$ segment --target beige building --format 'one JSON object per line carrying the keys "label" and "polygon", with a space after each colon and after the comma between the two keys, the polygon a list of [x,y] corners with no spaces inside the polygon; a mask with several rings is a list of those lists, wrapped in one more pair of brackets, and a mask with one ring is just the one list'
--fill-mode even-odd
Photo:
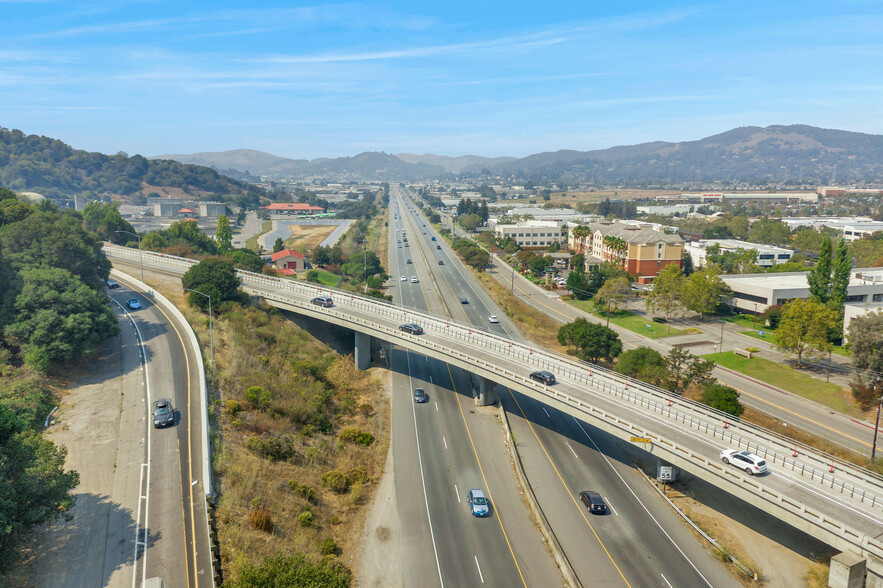
{"label": "beige building", "polygon": [[678,234],[670,234],[647,227],[638,226],[616,222],[599,222],[583,226],[571,227],[568,234],[568,245],[571,251],[591,256],[620,265],[630,274],[637,277],[640,283],[650,283],[666,265],[676,264],[681,268],[684,251],[684,241]]}

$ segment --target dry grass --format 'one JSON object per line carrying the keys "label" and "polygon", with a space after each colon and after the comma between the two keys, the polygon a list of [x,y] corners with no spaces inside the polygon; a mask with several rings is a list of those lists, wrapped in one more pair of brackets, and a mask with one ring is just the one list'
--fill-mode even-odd
{"label": "dry grass", "polygon": [[248,238],[245,243],[245,247],[254,251],[257,252],[261,249],[258,243],[258,239],[262,236],[269,232],[272,228],[272,221],[268,220],[262,221],[262,227],[259,233]]}
{"label": "dry grass", "polygon": [[[213,405],[213,458],[219,496],[216,510],[224,577],[229,578],[243,561],[259,562],[278,551],[297,551],[319,555],[318,542],[331,536],[341,548],[341,555],[352,569],[357,551],[364,512],[362,505],[369,503],[388,448],[388,411],[380,394],[382,386],[372,372],[356,371],[351,357],[342,357],[271,310],[238,307],[214,320],[216,370],[213,382],[218,395]],[[348,492],[338,494],[323,485],[322,475],[329,471],[351,472],[359,468],[364,472],[365,482],[353,484]],[[369,447],[339,443],[336,434],[349,425],[371,433],[376,440]],[[281,460],[266,457],[248,440],[269,440],[280,442],[286,452]],[[206,316],[184,309],[202,342],[207,342],[208,326]],[[245,392],[250,386],[259,386],[267,393],[260,408],[251,405]],[[305,510],[312,514],[312,523],[304,526],[298,518]],[[238,404],[239,411],[227,409]]]}
{"label": "dry grass", "polygon": [[335,225],[288,225],[292,236],[284,241],[286,247],[289,248],[304,251],[309,251],[315,248],[338,227]]}
{"label": "dry grass", "polygon": [[830,570],[830,559],[826,558],[823,560],[814,562],[809,565],[805,579],[807,588],[828,588],[828,578]]}

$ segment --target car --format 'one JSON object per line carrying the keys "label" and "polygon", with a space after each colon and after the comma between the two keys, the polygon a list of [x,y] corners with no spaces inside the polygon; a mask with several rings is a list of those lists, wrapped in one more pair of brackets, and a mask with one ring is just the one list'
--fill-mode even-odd
{"label": "car", "polygon": [[418,277],[416,276],[412,276],[410,280],[412,284],[413,283],[419,283]]}
{"label": "car", "polygon": [[405,241],[404,246],[405,248],[409,248],[409,244],[406,242]]}
{"label": "car", "polygon": [[484,495],[482,490],[478,489],[469,489],[467,495],[467,500],[474,517],[487,517],[489,514],[489,504],[487,499]]}
{"label": "car", "polygon": [[461,297],[460,299],[460,303],[466,305],[464,304],[469,304],[469,302],[467,298],[465,297]]}
{"label": "car", "polygon": [[401,276],[400,277],[400,281],[407,281],[407,277],[403,275]]}
{"label": "car", "polygon": [[741,451],[734,449],[723,449],[720,454],[723,463],[733,465],[742,469],[747,473],[751,475],[761,474],[767,471],[767,467],[764,459],[747,451]]}
{"label": "car", "polygon": [[160,428],[166,426],[173,425],[175,421],[174,412],[170,398],[160,398],[153,402],[153,420],[155,428]]}
{"label": "car", "polygon": [[414,401],[416,403],[425,403],[429,401],[428,395],[423,388],[416,388],[413,393]]}
{"label": "car", "polygon": [[399,244],[398,243],[397,248],[402,248],[402,246],[403,245]]}
{"label": "car", "polygon": [[127,300],[126,304],[129,309],[134,310],[140,309],[142,306],[140,302],[136,299],[129,299],[131,300]]}
{"label": "car", "polygon": [[432,238],[431,236],[431,241],[436,241],[436,237],[434,235]]}
{"label": "car", "polygon": [[407,258],[406,260],[406,264],[411,264],[412,262],[410,258]]}
{"label": "car", "polygon": [[106,283],[108,289],[115,289],[120,287],[120,284],[114,280],[110,279],[108,279]]}
{"label": "car", "polygon": [[441,246],[440,245],[436,245],[436,248],[437,250],[441,250]]}
{"label": "car", "polygon": [[499,320],[497,316],[495,315],[491,315],[488,317],[489,323],[494,324],[499,324]]}
{"label": "car", "polygon": [[423,334],[423,329],[419,325],[412,323],[407,324],[403,324],[399,326],[399,329],[404,332],[412,334],[417,335]]}
{"label": "car", "polygon": [[444,261],[442,260],[438,260],[438,265],[444,265]]}
{"label": "car", "polygon": [[542,383],[546,385],[551,385],[556,383],[555,375],[548,371],[543,370],[531,373],[529,377],[534,380],[538,382]]}
{"label": "car", "polygon": [[331,297],[323,296],[312,298],[311,303],[318,306],[327,307],[333,307],[333,301]]}
{"label": "car", "polygon": [[602,497],[601,497],[599,493],[592,491],[581,491],[579,495],[580,499],[586,506],[589,511],[594,514],[602,514],[606,512],[607,508]]}

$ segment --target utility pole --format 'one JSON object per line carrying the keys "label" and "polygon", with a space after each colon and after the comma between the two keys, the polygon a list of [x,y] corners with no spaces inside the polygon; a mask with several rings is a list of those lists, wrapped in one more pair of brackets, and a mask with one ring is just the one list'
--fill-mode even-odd
{"label": "utility pole", "polygon": [[871,457],[872,461],[875,459],[875,455],[878,431],[880,424],[880,418],[881,408],[883,408],[883,396],[881,396],[881,386],[879,383],[875,384],[874,388],[875,394],[879,396],[877,409],[876,420],[874,431],[874,436],[873,440]]}
{"label": "utility pole", "polygon": [[724,328],[724,324],[722,321],[721,328],[720,347],[720,351],[722,354],[723,350],[723,344]]}

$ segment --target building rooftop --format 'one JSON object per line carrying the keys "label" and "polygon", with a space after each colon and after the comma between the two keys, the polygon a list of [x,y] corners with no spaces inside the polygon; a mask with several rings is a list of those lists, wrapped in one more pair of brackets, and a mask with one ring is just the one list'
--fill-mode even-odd
{"label": "building rooftop", "polygon": [[609,236],[618,237],[629,243],[657,243],[661,242],[674,243],[681,243],[685,240],[678,234],[668,234],[664,232],[656,230],[647,225],[643,226],[616,222],[602,222],[600,223],[591,223],[587,225],[592,232],[600,231],[603,236]]}
{"label": "building rooftop", "polygon": [[[786,289],[799,289],[808,287],[807,277],[810,272],[782,272],[726,275],[720,275],[721,279],[728,284],[747,284],[781,290]],[[849,286],[871,285],[877,283],[883,283],[883,268],[854,268],[850,276]]]}
{"label": "building rooftop", "polygon": [[291,256],[297,257],[301,259],[305,259],[305,256],[301,253],[297,251],[287,249],[283,249],[279,251],[272,254],[271,260],[275,262],[279,259],[286,257]]}

